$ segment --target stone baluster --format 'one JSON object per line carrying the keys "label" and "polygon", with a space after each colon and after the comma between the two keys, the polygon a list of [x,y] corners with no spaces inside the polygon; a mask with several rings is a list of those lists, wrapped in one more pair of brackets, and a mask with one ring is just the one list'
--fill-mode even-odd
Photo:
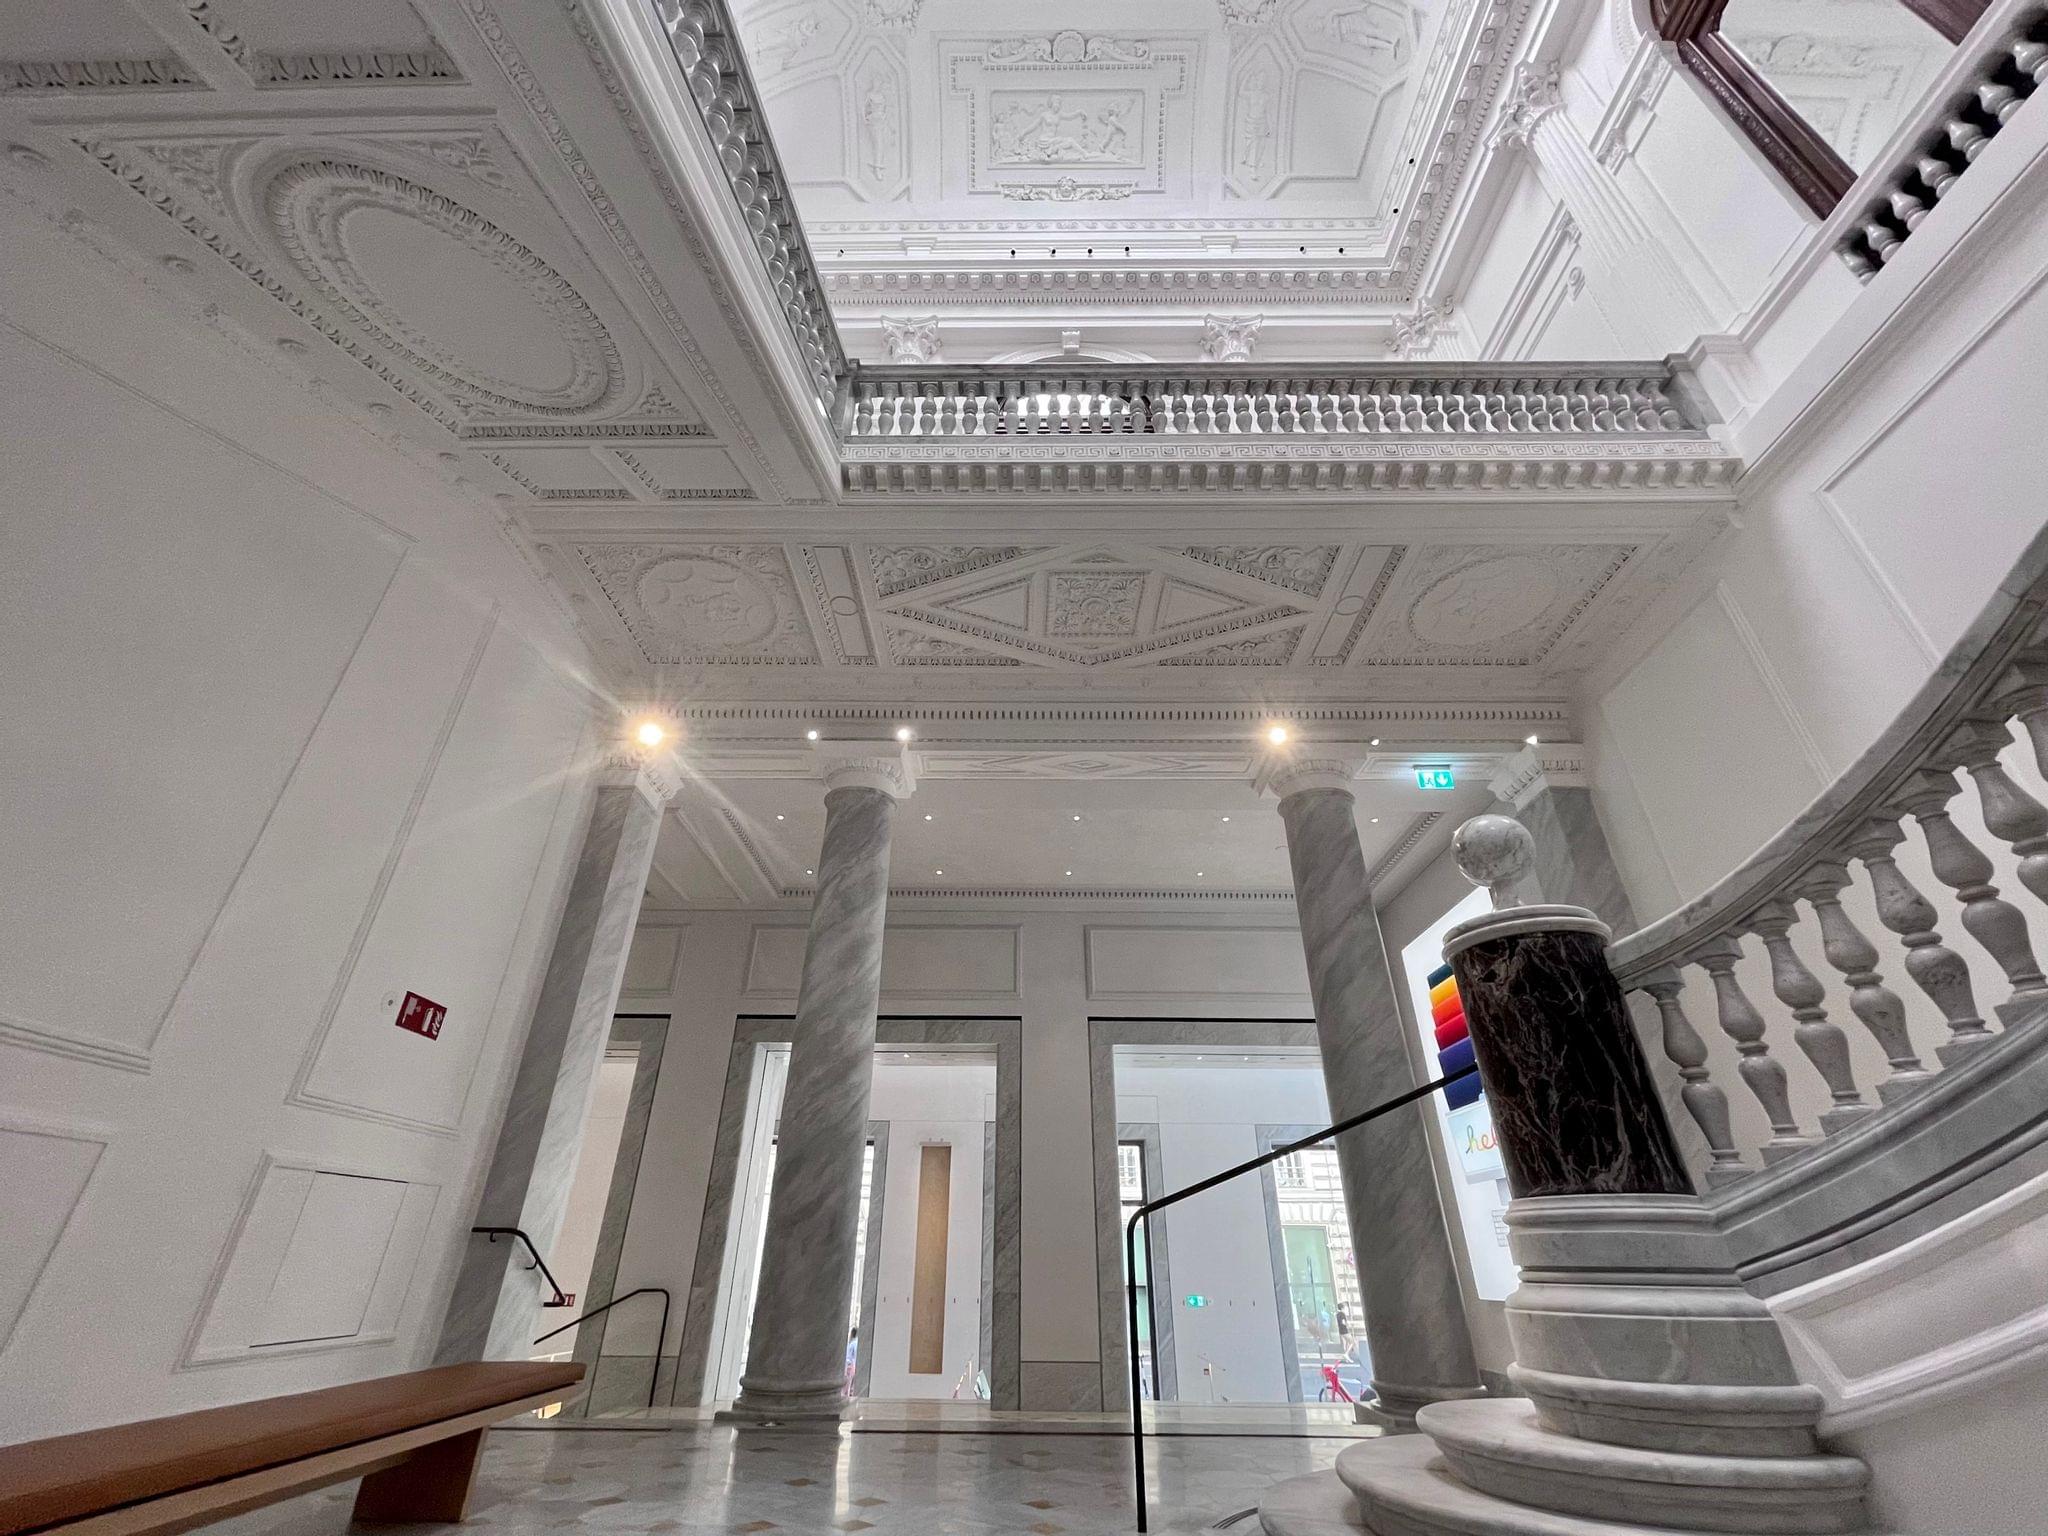
{"label": "stone baluster", "polygon": [[1779,1162],[1814,1144],[1814,1140],[1801,1132],[1790,1108],[1788,1081],[1782,1065],[1771,1055],[1765,1036],[1765,1022],[1743,991],[1733,969],[1743,956],[1739,939],[1730,934],[1709,942],[1691,957],[1709,974],[1715,989],[1719,1025],[1735,1044],[1739,1056],[1738,1071],[1764,1111],[1773,1135],[1760,1151],[1766,1164]]}
{"label": "stone baluster", "polygon": [[1799,919],[1793,903],[1781,900],[1766,904],[1751,921],[1750,928],[1762,938],[1770,960],[1774,995],[1793,1011],[1795,1041],[1820,1073],[1834,1101],[1821,1117],[1822,1133],[1832,1135],[1872,1112],[1873,1106],[1865,1099],[1854,1081],[1847,1038],[1840,1027],[1827,1020],[1824,985],[1802,961],[1790,940],[1790,930]]}
{"label": "stone baluster", "polygon": [[1662,1024],[1662,1046],[1667,1057],[1677,1067],[1682,1081],[1681,1099],[1706,1140],[1711,1154],[1706,1179],[1710,1187],[1721,1187],[1747,1176],[1752,1171],[1735,1151],[1727,1097],[1706,1069],[1707,1046],[1684,1012],[1679,999],[1684,986],[1683,976],[1674,968],[1662,968],[1644,980],[1641,988],[1655,1000]]}
{"label": "stone baluster", "polygon": [[1962,925],[1995,959],[2012,985],[2012,997],[1996,1007],[2002,1020],[2010,1022],[2017,1012],[2048,999],[2048,984],[2033,954],[2025,920],[2020,911],[2000,898],[1997,887],[1990,882],[1994,865],[1956,826],[1945,807],[1960,790],[1952,771],[1926,768],[1912,774],[1894,797],[1895,803],[1914,816],[1920,826],[1935,876],[1955,892],[1962,904]]}
{"label": "stone baluster", "polygon": [[2032,744],[2037,767],[2044,777],[2048,777],[2048,651],[2030,650],[2015,657],[1999,684],[2000,692],[1993,702],[2003,717],[2020,719]]}
{"label": "stone baluster", "polygon": [[1817,916],[1825,959],[1843,976],[1850,989],[1850,1007],[1884,1051],[1892,1071],[1878,1087],[1879,1100],[1889,1103],[1934,1076],[1924,1067],[1913,1048],[1901,1000],[1884,985],[1877,967],[1880,957],[1875,945],[1857,928],[1842,904],[1840,893],[1852,883],[1844,862],[1824,861],[1815,865],[1803,878],[1796,892],[1811,904]]}
{"label": "stone baluster", "polygon": [[1944,761],[1968,772],[1977,786],[1984,822],[1992,834],[2012,847],[2019,860],[2018,874],[2023,885],[2038,899],[2048,900],[2048,809],[2013,781],[1998,756],[2013,740],[2004,719],[1975,719],[1957,728],[1943,743]]}
{"label": "stone baluster", "polygon": [[1879,920],[1906,945],[1906,972],[1941,1011],[1949,1029],[1949,1040],[1936,1050],[1942,1066],[1953,1066],[1970,1052],[1993,1039],[1977,1010],[1969,969],[1960,956],[1945,946],[1936,927],[1936,910],[1898,868],[1892,851],[1906,838],[1897,817],[1868,822],[1848,845],[1848,851],[1863,864],[1871,879]]}

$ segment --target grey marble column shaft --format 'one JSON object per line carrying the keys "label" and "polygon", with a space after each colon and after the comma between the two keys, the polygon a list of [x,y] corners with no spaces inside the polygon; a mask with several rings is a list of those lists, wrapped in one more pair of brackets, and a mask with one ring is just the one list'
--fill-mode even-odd
{"label": "grey marble column shaft", "polygon": [[881,788],[847,784],[826,794],[827,818],[805,951],[746,1366],[730,1416],[749,1420],[836,1417],[845,1407],[845,1356],[849,1330],[862,1155],[868,1120],[895,797]]}
{"label": "grey marble column shaft", "polygon": [[[521,1228],[547,1256],[561,1224],[659,830],[661,805],[674,785],[652,786],[631,769],[600,784],[502,1122],[473,1225]],[[516,1240],[470,1237],[435,1354],[436,1363],[528,1358],[548,1289]],[[545,1315],[565,1320],[574,1313],[551,1312]]]}
{"label": "grey marble column shaft", "polygon": [[[1477,1395],[1479,1378],[1423,1119],[1427,1104],[1404,1108],[1337,1138],[1336,1145],[1360,1281],[1380,1414],[1395,1427],[1412,1427],[1415,1409],[1428,1402]],[[1279,807],[1286,834],[1332,1120],[1347,1118],[1416,1086],[1389,964],[1371,897],[1349,790],[1310,786],[1283,795]]]}

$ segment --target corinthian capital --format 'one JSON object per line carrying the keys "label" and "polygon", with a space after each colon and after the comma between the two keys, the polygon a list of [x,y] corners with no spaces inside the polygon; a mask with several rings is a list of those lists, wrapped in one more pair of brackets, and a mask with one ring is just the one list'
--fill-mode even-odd
{"label": "corinthian capital", "polygon": [[907,798],[916,789],[917,756],[899,743],[876,741],[821,741],[812,746],[816,777],[830,790],[847,787],[874,788],[899,800]]}
{"label": "corinthian capital", "polygon": [[1327,789],[1350,791],[1352,785],[1364,772],[1368,760],[1362,757],[1325,753],[1277,754],[1267,759],[1255,774],[1253,785],[1255,790],[1281,800],[1305,791]]}
{"label": "corinthian capital", "polygon": [[1518,64],[1508,89],[1504,94],[1501,117],[1488,141],[1491,148],[1528,143],[1538,122],[1562,106],[1559,65],[1554,61]]}

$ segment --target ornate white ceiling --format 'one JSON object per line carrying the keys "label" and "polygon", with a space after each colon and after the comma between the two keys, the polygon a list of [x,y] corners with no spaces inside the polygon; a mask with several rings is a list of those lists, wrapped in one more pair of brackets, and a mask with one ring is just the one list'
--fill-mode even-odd
{"label": "ornate white ceiling", "polygon": [[[774,136],[837,309],[855,322],[850,340],[882,356],[872,310],[1072,318],[1144,306],[1168,309],[1147,355],[1194,356],[1201,308],[1412,306],[1414,277],[1459,179],[1527,6],[1512,0],[1072,0],[1004,9],[973,0],[737,0],[734,6]],[[960,331],[951,356],[964,358],[975,353]]]}
{"label": "ornate white ceiling", "polygon": [[[133,0],[94,7],[23,0],[0,37],[0,212],[56,226],[88,262],[336,421],[336,478],[366,430],[486,509],[574,618],[621,695],[871,708],[1075,699],[1136,714],[1162,701],[1311,702],[1365,722],[1380,700],[1463,702],[1460,727],[1514,742],[1666,592],[1714,533],[1726,487],[1644,488],[1598,469],[1569,477],[1530,450],[1528,479],[1501,485],[1475,471],[1470,447],[1430,444],[1414,478],[1355,486],[1311,463],[1282,489],[1261,489],[1260,442],[1233,439],[1229,463],[1111,495],[1076,473],[1057,492],[1014,488],[842,491],[839,458],[722,171],[632,90],[612,27],[638,0],[497,7],[485,0]],[[1066,42],[1057,6],[1001,33],[963,0],[873,0],[787,50],[794,80],[812,48],[858,48],[862,62],[960,56],[958,108],[1012,114],[965,177],[1122,177],[1191,196],[1200,124],[1217,207],[1322,209],[1335,197],[1408,202],[1363,138],[1345,176],[1314,174],[1292,126],[1367,91],[1366,34],[1348,35],[1343,5],[1232,3],[1232,22],[1209,0],[1114,0]],[[1249,81],[1282,54],[1322,98],[1273,102],[1271,157],[1224,174]],[[1510,0],[1443,0],[1460,38],[1510,40]],[[1408,71],[1474,71],[1412,19]],[[914,154],[928,130],[904,118],[896,152]],[[1032,216],[1073,218],[1069,205],[1031,199]],[[1046,118],[1058,70],[1062,116]]]}

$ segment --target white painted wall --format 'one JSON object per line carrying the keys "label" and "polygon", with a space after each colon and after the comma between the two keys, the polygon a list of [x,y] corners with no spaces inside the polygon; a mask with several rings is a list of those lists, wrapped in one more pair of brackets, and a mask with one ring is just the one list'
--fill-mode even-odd
{"label": "white painted wall", "polygon": [[[1155,1230],[1164,1233],[1172,1295],[1154,1303],[1171,1306],[1180,1402],[1289,1402],[1271,1249],[1263,1183],[1256,1173],[1217,1187],[1155,1218]],[[1166,1189],[1179,1188],[1261,1154],[1258,1125],[1322,1126],[1330,1119],[1318,1057],[1311,1050],[1302,1065],[1117,1067],[1118,1120],[1159,1125],[1161,1174]],[[1190,1294],[1207,1297],[1207,1307],[1191,1308],[1185,1302]]]}
{"label": "white painted wall", "polygon": [[[0,443],[0,720],[0,1229],[0,1439],[25,1438],[404,1370],[429,1354],[589,802],[582,760],[592,719],[567,631],[484,510],[371,434],[337,422],[237,345],[168,309],[9,201],[0,204]],[[448,1006],[444,1031],[433,1041],[394,1028],[397,999],[410,989]]]}

